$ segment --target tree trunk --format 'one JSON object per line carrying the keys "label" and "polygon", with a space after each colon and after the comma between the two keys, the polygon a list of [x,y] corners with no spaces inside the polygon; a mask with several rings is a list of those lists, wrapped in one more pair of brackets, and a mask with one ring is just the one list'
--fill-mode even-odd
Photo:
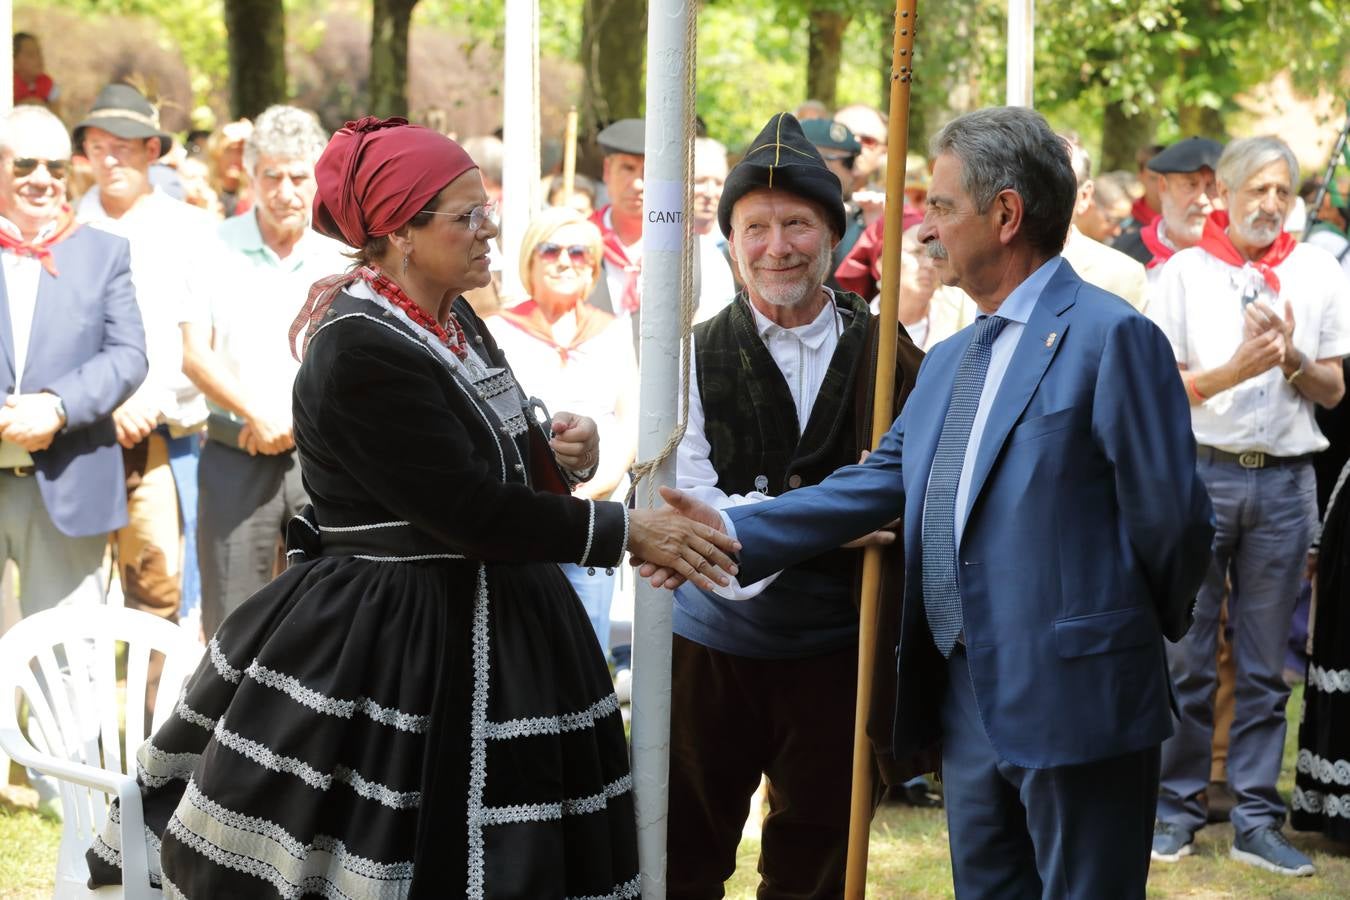
{"label": "tree trunk", "polygon": [[1120,170],[1136,172],[1135,154],[1139,148],[1154,141],[1154,119],[1143,110],[1134,115],[1128,115],[1119,100],[1106,105],[1103,115],[1102,142],[1102,153],[1099,168],[1102,172]]}
{"label": "tree trunk", "polygon": [[285,18],[283,0],[226,0],[224,12],[228,39],[229,75],[232,116],[237,117],[255,117],[270,105],[283,102],[288,97],[285,62]]}
{"label": "tree trunk", "polygon": [[369,86],[369,113],[381,117],[408,115],[407,81],[408,77],[407,68],[410,24],[413,8],[419,0],[373,0]]}
{"label": "tree trunk", "polygon": [[619,119],[642,116],[645,98],[644,64],[647,41],[648,0],[584,0],[579,60],[583,69],[583,86],[579,117],[578,168],[599,175],[599,156],[594,137],[604,126]]}
{"label": "tree trunk", "polygon": [[806,94],[808,98],[818,100],[833,110],[837,101],[837,84],[842,54],[842,44],[844,33],[851,20],[850,15],[832,9],[812,9],[809,14]]}
{"label": "tree trunk", "polygon": [[1183,137],[1202,136],[1225,142],[1224,124],[1221,111],[1210,107],[1182,104],[1178,110],[1178,124]]}

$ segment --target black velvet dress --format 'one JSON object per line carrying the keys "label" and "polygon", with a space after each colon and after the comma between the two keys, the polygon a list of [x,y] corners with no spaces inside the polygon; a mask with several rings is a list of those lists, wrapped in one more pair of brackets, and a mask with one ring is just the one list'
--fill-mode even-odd
{"label": "black velvet dress", "polygon": [[[639,886],[631,779],[622,724],[609,676],[588,619],[556,562],[615,566],[626,541],[627,516],[619,504],[595,503],[537,489],[561,475],[490,335],[461,299],[455,309],[482,366],[458,366],[406,318],[372,299],[340,293],[315,334],[294,386],[294,435],[313,512],[288,526],[289,569],[226,620],[182,694],[174,714],[137,756],[154,869],[168,898],[637,897]],[[114,819],[87,855],[95,883],[120,881],[118,833]]]}
{"label": "black velvet dress", "polygon": [[1312,653],[1308,669],[1296,767],[1296,779],[1291,806],[1291,825],[1298,830],[1317,831],[1340,841],[1350,841],[1350,493],[1345,482],[1349,464],[1344,468],[1332,494],[1321,534],[1317,578],[1318,594]]}

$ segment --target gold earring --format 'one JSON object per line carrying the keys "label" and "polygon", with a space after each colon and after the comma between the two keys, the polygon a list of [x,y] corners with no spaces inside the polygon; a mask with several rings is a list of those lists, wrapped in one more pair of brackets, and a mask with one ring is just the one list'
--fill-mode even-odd
{"label": "gold earring", "polygon": [[406,252],[403,257],[402,264],[402,274],[406,276],[408,271],[409,262],[411,254],[410,252]]}

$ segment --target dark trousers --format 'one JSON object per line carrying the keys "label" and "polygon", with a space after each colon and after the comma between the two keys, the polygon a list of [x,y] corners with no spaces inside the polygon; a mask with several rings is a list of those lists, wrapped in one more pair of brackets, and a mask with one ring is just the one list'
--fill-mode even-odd
{"label": "dark trousers", "polygon": [[763,774],[767,776],[769,812],[762,829],[759,898],[830,898],[842,896],[847,850],[857,655],[856,647],[805,659],[764,660],[726,655],[675,635],[673,651],[668,847],[668,898],[721,898],[724,883],[733,873],[748,806]]}
{"label": "dark trousers", "polygon": [[205,636],[210,639],[226,616],[272,579],[277,563],[279,541],[287,523],[308,501],[301,482],[300,469],[294,453],[253,456],[210,439],[203,448],[199,471],[198,544],[202,583],[202,623]]}
{"label": "dark trousers", "polygon": [[1154,748],[1082,765],[1033,770],[1000,761],[982,724],[964,648],[958,647],[949,664],[949,683],[943,709],[943,783],[956,897],[961,898],[1026,898],[1102,900],[1144,897],[1150,859],[1154,807],[1159,781],[1159,748]]}

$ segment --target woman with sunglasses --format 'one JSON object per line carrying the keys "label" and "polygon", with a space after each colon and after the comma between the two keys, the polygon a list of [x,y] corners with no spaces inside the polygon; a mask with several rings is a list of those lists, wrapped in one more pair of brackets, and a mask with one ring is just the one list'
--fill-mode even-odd
{"label": "woman with sunglasses", "polygon": [[[573,495],[600,500],[612,498],[635,456],[638,380],[630,327],[616,323],[615,317],[585,302],[602,269],[603,245],[599,229],[574,209],[554,206],[537,214],[523,234],[518,271],[529,298],[487,320],[489,329],[524,384],[532,387],[550,410],[567,409],[595,420],[605,452],[594,475],[576,488]],[[561,567],[584,605],[603,652],[610,647],[610,609],[614,592],[615,576],[605,569],[568,564]]]}
{"label": "woman with sunglasses", "polygon": [[[626,547],[644,559],[669,559],[697,581],[712,584],[734,543],[667,510],[658,513],[570,496],[569,486],[592,476],[598,454],[593,421],[567,413],[541,424],[493,340],[461,294],[488,281],[487,242],[497,233],[477,166],[453,140],[400,119],[365,118],[338,131],[317,163],[314,228],[358,250],[352,271],[317,282],[292,330],[304,358],[293,388],[294,435],[311,508],[291,523],[287,534],[289,569],[225,619],[171,717],[137,755],[147,824],[163,841],[159,855],[165,897],[634,897],[639,889],[632,783],[619,709],[584,611],[556,563],[615,566]],[[113,825],[88,855],[96,875],[117,859]]]}

